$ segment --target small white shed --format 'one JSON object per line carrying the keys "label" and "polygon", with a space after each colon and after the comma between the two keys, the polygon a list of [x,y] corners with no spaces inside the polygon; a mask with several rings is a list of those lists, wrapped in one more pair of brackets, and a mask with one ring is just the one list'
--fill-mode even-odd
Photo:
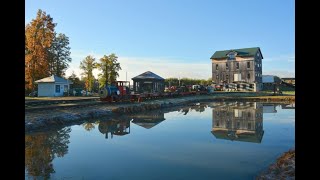
{"label": "small white shed", "polygon": [[38,84],[38,97],[42,96],[53,97],[59,96],[63,96],[64,92],[68,92],[70,88],[70,84],[73,84],[72,81],[66,79],[53,75],[49,77],[48,77],[35,81],[36,84]]}

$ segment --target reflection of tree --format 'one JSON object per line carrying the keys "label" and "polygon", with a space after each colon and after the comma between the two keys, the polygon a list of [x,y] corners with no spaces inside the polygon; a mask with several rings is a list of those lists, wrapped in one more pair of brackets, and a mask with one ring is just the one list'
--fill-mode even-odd
{"label": "reflection of tree", "polygon": [[86,129],[84,130],[90,131],[95,128],[95,123],[86,122],[86,124],[85,122],[82,126]]}
{"label": "reflection of tree", "polygon": [[40,133],[29,135],[25,135],[25,167],[28,172],[28,176],[32,176],[35,178],[40,177],[46,179],[50,179],[50,174],[55,172],[53,166],[52,162],[55,156],[62,157],[68,152],[68,148],[69,140],[71,129],[69,128],[64,128],[54,132]]}

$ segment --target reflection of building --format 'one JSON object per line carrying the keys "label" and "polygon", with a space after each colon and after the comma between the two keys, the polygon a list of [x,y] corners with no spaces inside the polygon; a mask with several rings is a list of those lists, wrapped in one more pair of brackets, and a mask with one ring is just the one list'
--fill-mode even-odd
{"label": "reflection of building", "polygon": [[284,109],[295,109],[295,104],[281,104],[283,110]]}
{"label": "reflection of building", "polygon": [[99,124],[98,128],[99,130],[102,134],[106,134],[106,139],[108,139],[108,133],[112,134],[111,135],[111,138],[113,138],[113,135],[117,135],[120,136],[125,135],[130,133],[130,120],[109,120],[105,121],[100,121]]}
{"label": "reflection of building", "polygon": [[245,102],[227,103],[223,102],[224,105],[213,107],[212,133],[217,139],[224,139],[249,142],[260,143],[262,139],[264,133],[263,128],[263,108],[261,103],[251,102]]}
{"label": "reflection of building", "polygon": [[276,104],[270,104],[264,103],[263,106],[263,113],[276,113],[277,112],[276,108]]}
{"label": "reflection of building", "polygon": [[155,126],[166,119],[164,117],[164,112],[160,111],[149,111],[151,112],[146,112],[142,114],[134,114],[130,116],[133,120],[132,123],[134,123],[142,127],[149,129]]}

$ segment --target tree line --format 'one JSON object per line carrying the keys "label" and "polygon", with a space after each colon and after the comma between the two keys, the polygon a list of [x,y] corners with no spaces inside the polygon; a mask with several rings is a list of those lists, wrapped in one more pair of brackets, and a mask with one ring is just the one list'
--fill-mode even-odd
{"label": "tree line", "polygon": [[[53,22],[53,18],[45,12],[39,9],[36,18],[26,25],[25,30],[25,90],[28,92],[35,90],[36,86],[35,81],[49,76],[54,75],[61,77],[65,77],[65,73],[72,60],[70,56],[71,55],[69,43],[69,39],[65,34],[56,32],[55,28],[58,24]],[[112,53],[109,55],[104,55],[96,63],[96,58],[90,55],[86,56],[80,63],[80,68],[82,71],[81,78],[77,77],[74,72],[67,78],[73,82],[73,88],[84,88],[88,91],[96,91],[100,88],[115,81],[119,75],[118,71],[122,70],[116,54]],[[211,78],[207,79],[197,79],[183,78],[179,80],[178,78],[167,78],[165,81],[165,86],[193,85],[196,84],[204,85],[211,84]],[[93,69],[98,69],[100,72],[97,79],[93,76]]]}
{"label": "tree line", "polygon": [[[61,77],[65,77],[65,73],[72,60],[70,56],[71,55],[69,43],[69,39],[65,34],[56,32],[55,28],[58,24],[53,22],[53,18],[45,12],[39,9],[36,18],[26,25],[25,30],[25,87],[26,93],[35,90],[36,86],[35,81],[49,76],[54,75]],[[119,76],[118,71],[121,70],[120,64],[117,60],[118,57],[113,53],[109,55],[104,55],[100,60],[100,62],[96,62],[94,57],[89,55],[82,60],[80,64],[80,68],[82,72],[81,80],[74,72],[67,78],[73,82],[73,88],[84,88],[88,91],[97,90],[98,88],[111,83]],[[97,69],[101,71],[97,80],[93,75],[93,69]]]}
{"label": "tree line", "polygon": [[53,22],[53,18],[45,12],[41,10],[38,10],[36,18],[26,25],[25,30],[25,89],[30,91],[35,89],[35,81],[48,76],[55,75],[60,76],[64,76],[66,69],[70,66],[67,64],[71,62],[69,42],[69,38],[65,34],[56,32],[55,28],[58,24]]}
{"label": "tree line", "polygon": [[171,86],[175,86],[192,85],[211,85],[212,83],[212,78],[208,78],[207,80],[203,79],[196,79],[186,78],[182,78],[181,77],[180,82],[179,84],[179,79],[177,78],[168,78],[166,79],[165,80],[165,86],[167,87]]}

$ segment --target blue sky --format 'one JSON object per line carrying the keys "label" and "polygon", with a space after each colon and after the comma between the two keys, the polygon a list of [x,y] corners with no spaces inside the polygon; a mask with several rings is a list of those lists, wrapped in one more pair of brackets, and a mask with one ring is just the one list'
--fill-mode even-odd
{"label": "blue sky", "polygon": [[116,53],[122,68],[119,80],[126,80],[126,73],[128,80],[137,75],[149,70],[165,78],[172,77],[207,78],[211,77],[211,62],[210,58],[215,51],[220,50],[254,47],[260,47],[263,55],[263,74],[271,74],[283,77],[295,77],[295,6],[293,0],[209,0],[112,0],[92,0],[88,1],[64,0],[45,1],[41,0],[25,0],[25,25],[36,17],[37,10],[41,9],[51,16],[56,24],[56,31],[68,35],[70,42],[72,63],[67,71],[67,77],[73,71],[80,75],[79,64],[88,55],[93,55],[97,61],[105,54]]}

